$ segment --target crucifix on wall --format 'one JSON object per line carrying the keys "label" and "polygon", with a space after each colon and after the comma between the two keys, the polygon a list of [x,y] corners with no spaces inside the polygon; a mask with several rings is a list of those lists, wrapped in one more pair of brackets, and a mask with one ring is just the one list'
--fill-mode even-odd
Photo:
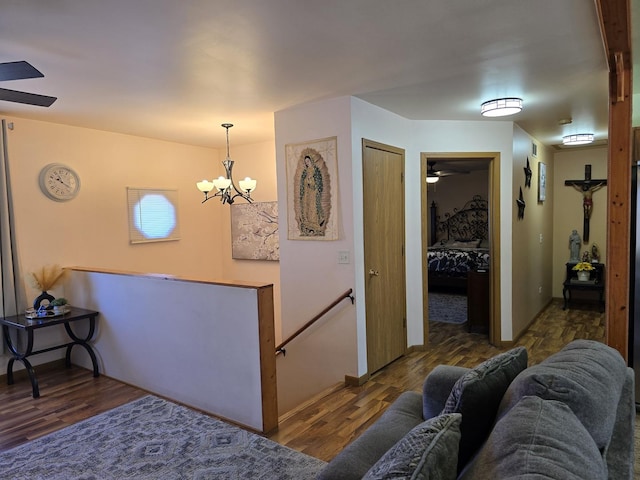
{"label": "crucifix on wall", "polygon": [[607,184],[607,180],[603,179],[591,180],[591,165],[587,164],[585,167],[585,174],[584,179],[578,180],[565,180],[565,186],[572,186],[582,194],[583,198],[583,242],[588,244],[589,238],[589,224],[591,215],[593,208],[593,200],[592,196],[594,192],[598,190]]}

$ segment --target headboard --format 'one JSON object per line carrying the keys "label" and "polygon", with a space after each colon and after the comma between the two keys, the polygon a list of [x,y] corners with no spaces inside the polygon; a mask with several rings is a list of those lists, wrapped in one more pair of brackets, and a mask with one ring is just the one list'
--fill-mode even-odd
{"label": "headboard", "polygon": [[488,201],[483,199],[480,195],[474,195],[460,210],[454,209],[452,213],[448,212],[444,214],[444,220],[437,213],[437,205],[433,201],[430,208],[430,246],[440,240],[477,239],[488,239],[489,228],[488,227]]}

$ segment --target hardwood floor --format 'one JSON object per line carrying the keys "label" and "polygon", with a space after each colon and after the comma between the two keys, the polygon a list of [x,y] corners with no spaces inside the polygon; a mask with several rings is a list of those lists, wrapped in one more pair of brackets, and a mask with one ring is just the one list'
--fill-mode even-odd
{"label": "hardwood floor", "polygon": [[[497,348],[488,344],[486,336],[466,333],[463,326],[432,323],[428,351],[408,354],[377,373],[365,384],[359,387],[345,387],[340,384],[281,418],[279,431],[270,436],[272,440],[323,460],[329,460],[370,425],[403,390],[420,390],[425,376],[436,366],[443,363],[471,367],[508,348]],[[94,379],[89,371],[75,367],[66,370],[62,363],[57,368],[37,369],[41,398],[31,399],[31,388],[27,378],[17,376],[15,385],[6,385],[6,377],[0,377],[0,452],[144,396],[146,392],[103,376]],[[604,341],[604,315],[593,309],[571,309],[563,312],[561,302],[554,300],[516,343],[528,347],[530,365],[537,363],[577,337]]]}

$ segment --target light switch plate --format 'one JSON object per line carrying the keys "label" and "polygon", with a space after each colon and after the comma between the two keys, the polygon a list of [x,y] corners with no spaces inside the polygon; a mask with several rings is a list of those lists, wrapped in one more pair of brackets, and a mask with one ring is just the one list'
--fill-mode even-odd
{"label": "light switch plate", "polygon": [[349,264],[350,262],[350,252],[348,251],[339,251],[338,254],[338,264]]}

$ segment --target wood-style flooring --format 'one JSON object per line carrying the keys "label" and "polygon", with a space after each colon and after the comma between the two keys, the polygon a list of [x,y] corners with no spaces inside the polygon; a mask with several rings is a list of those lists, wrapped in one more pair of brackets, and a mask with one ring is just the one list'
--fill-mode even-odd
{"label": "wood-style flooring", "polygon": [[[430,328],[430,340],[427,351],[410,353],[378,372],[364,385],[357,387],[338,385],[281,418],[279,431],[269,436],[272,440],[320,459],[328,461],[376,420],[390,403],[404,390],[420,391],[425,376],[438,364],[449,364],[471,367],[506,349],[490,346],[485,335],[467,333],[462,325],[431,323]],[[95,378],[86,370],[76,367],[67,370],[62,364],[54,368],[36,368],[42,397],[31,399],[31,388],[27,378],[17,376],[15,385],[6,385],[6,377],[0,377],[0,451],[6,450],[143,396],[147,392],[103,376]],[[530,364],[537,363],[576,338],[583,338],[605,341],[604,315],[592,308],[562,310],[562,303],[555,299],[541,314],[516,344],[527,346]]]}

